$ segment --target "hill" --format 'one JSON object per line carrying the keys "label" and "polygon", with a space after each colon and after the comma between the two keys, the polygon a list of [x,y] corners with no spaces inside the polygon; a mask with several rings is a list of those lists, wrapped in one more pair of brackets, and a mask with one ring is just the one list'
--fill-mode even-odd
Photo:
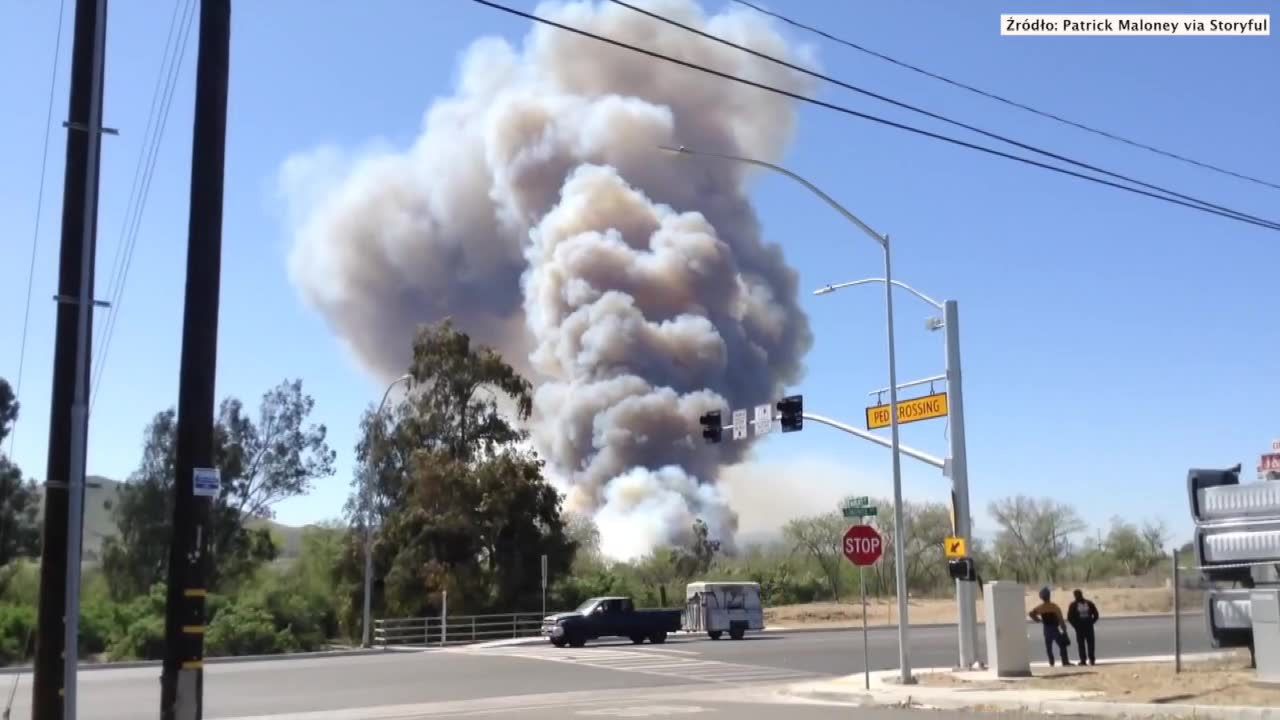
{"label": "hill", "polygon": [[[86,562],[96,562],[100,558],[102,545],[106,538],[116,536],[117,530],[112,511],[120,495],[120,489],[124,483],[101,476],[88,476],[85,501],[84,558]],[[268,527],[280,548],[280,558],[295,558],[300,551],[302,533],[305,528],[285,525],[269,520],[254,519],[249,522],[250,527]]]}

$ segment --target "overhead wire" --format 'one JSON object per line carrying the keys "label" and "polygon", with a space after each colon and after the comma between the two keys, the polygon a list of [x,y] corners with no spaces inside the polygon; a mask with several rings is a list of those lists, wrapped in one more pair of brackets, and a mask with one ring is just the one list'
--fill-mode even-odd
{"label": "overhead wire", "polygon": [[[46,113],[45,130],[43,142],[33,230],[21,337],[19,345],[19,360],[14,389],[15,401],[21,397],[21,392],[29,327],[31,302],[42,215],[43,201],[47,170],[48,155],[52,126],[52,117],[59,63],[62,33],[64,22],[66,0],[59,3],[59,8]],[[8,456],[13,457],[18,422],[16,418],[10,432],[10,444]]]}
{"label": "overhead wire", "polygon": [[895,106],[1014,146],[1029,151],[1159,192],[1261,222],[1270,222],[1262,218],[1225,207],[1084,162],[993,132],[966,123],[855,85],[739,44],[622,0],[608,0],[613,3],[653,19],[789,69]]}
{"label": "overhead wire", "polygon": [[476,3],[502,12],[653,58],[658,59],[710,75],[882,125],[968,149],[1144,196],[1270,230],[1280,231],[1280,224],[1267,220],[1254,220],[1235,210],[1222,211],[1209,207],[1202,201],[1198,204],[1115,182],[1035,160],[884,118],[766,84],[747,79],[571,26],[488,0],[470,0]]}
{"label": "overhead wire", "polygon": [[1004,104],[1105,138],[1195,166],[1242,180],[1279,190],[1280,184],[1189,157],[1082,123],[990,92],[898,59],[773,11],[768,10],[747,0],[731,0],[734,2],[797,28],[911,71],[978,95]]}
{"label": "overhead wire", "polygon": [[154,90],[142,147],[140,152],[114,258],[112,276],[108,291],[112,310],[103,329],[94,366],[90,412],[96,404],[124,294],[161,145],[194,18],[195,0],[178,0],[175,4]]}

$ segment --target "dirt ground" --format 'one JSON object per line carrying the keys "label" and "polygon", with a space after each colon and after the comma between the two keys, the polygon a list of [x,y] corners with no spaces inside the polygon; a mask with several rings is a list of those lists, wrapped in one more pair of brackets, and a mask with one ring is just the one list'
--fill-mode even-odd
{"label": "dirt ground", "polygon": [[[848,602],[835,603],[831,602],[771,607],[765,610],[765,625],[787,628],[806,626],[844,626],[861,624],[861,607],[855,593]],[[1108,588],[1086,589],[1086,596],[1094,601],[1103,617],[1170,613],[1172,609],[1171,590],[1161,587],[1149,588]],[[909,601],[909,616],[912,624],[927,624],[956,621],[956,607],[954,598],[914,598]],[[887,625],[896,623],[897,606],[894,598],[868,598],[867,619],[869,625]],[[1184,590],[1179,599],[1184,611],[1199,608],[1199,597],[1190,597],[1193,593]],[[1064,607],[1071,597],[1069,588],[1054,591],[1054,601]],[[1039,601],[1033,588],[1027,595],[1027,609],[1031,610]],[[979,619],[983,613],[981,596],[978,600]]]}
{"label": "dirt ground", "polygon": [[923,674],[918,677],[922,684],[936,686],[963,686],[968,688],[995,689],[1027,688],[1081,691],[1099,693],[1094,699],[1137,703],[1227,705],[1280,707],[1280,688],[1258,687],[1253,684],[1254,672],[1248,668],[1248,652],[1238,652],[1230,658],[1204,662],[1184,663],[1182,674],[1175,673],[1173,663],[1107,664],[1092,667],[1034,668],[1035,677],[1028,679],[993,681],[970,681],[957,678],[950,674]]}

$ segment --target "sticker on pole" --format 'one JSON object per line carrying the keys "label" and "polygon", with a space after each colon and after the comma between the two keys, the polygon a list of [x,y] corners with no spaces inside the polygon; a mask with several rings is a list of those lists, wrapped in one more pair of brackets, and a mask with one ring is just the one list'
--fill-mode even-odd
{"label": "sticker on pole", "polygon": [[220,490],[220,473],[218,469],[214,468],[195,468],[193,471],[193,495],[197,497],[205,497],[214,498],[218,497]]}

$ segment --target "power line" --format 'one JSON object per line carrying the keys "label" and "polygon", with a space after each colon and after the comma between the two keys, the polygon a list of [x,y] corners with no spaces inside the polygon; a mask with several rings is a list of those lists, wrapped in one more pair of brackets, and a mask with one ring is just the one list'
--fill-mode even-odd
{"label": "power line", "polygon": [[471,0],[476,3],[541,24],[557,28],[565,31],[721,78],[879,124],[980,152],[1118,189],[1207,213],[1272,230],[1280,230],[1280,224],[1270,221],[1251,220],[1237,211],[1219,211],[1202,204],[1196,204],[1052,165],[865,113],[832,103],[804,96],[800,94],[726,73],[557,22],[487,0]]}
{"label": "power line", "polygon": [[909,70],[990,99],[1108,139],[1202,168],[1275,189],[1280,189],[1280,184],[1237,172],[1165,150],[1038,109],[905,62],[785,16],[768,10],[745,0],[732,0],[739,4],[803,30]]}
{"label": "power line", "polygon": [[[59,9],[46,114],[45,131],[42,147],[42,152],[29,266],[23,325],[20,343],[19,361],[14,391],[15,399],[20,398],[25,360],[25,353],[28,334],[31,302],[42,212],[43,198],[46,176],[48,152],[52,126],[52,116],[65,8],[65,1],[59,3]],[[15,419],[10,435],[9,457],[13,457],[18,420]]]}
{"label": "power line", "polygon": [[787,68],[881,101],[982,135],[1014,146],[1029,151],[1159,192],[1261,222],[1269,222],[1262,218],[1237,211],[1118,173],[995,133],[866,89],[722,38],[621,0],[609,0],[614,3],[656,20]]}
{"label": "power line", "polygon": [[96,404],[110,348],[137,242],[162,141],[194,17],[195,1],[191,0],[183,4],[180,0],[175,4],[155,86],[142,148],[140,152],[113,263],[112,280],[109,291],[113,310],[103,330],[98,359],[94,364],[94,378],[90,403],[90,413]]}

